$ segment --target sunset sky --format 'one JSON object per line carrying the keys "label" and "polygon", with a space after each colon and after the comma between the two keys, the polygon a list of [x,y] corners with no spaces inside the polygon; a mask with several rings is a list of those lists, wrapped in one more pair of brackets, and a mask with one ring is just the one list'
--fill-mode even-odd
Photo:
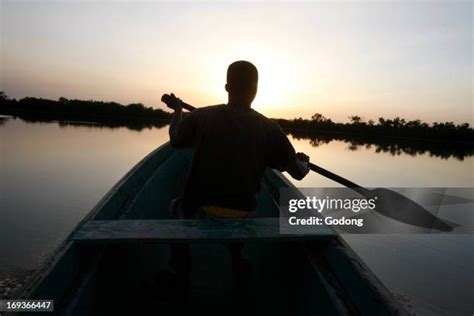
{"label": "sunset sky", "polygon": [[148,106],[163,107],[160,98],[163,93],[173,92],[190,104],[201,106],[226,102],[225,72],[229,63],[242,59],[252,61],[260,71],[259,93],[253,105],[257,110],[270,117],[309,117],[317,111],[336,121],[347,121],[347,116],[357,114],[366,119],[401,116],[410,119],[419,118],[429,122],[438,121],[473,122],[473,50],[473,2],[435,1],[411,2],[407,1],[373,2],[346,1],[306,3],[179,3],[153,2],[5,1],[1,0],[1,75],[0,88],[13,97],[36,96],[56,99],[60,97],[116,101],[122,103],[141,102]]}

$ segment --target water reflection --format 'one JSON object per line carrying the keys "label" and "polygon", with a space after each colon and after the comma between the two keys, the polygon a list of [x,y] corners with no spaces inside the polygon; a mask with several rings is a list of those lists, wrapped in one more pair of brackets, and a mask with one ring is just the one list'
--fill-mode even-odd
{"label": "water reflection", "polygon": [[414,156],[428,154],[431,156],[446,159],[453,158],[462,161],[467,157],[474,155],[474,144],[463,142],[436,142],[428,140],[418,139],[408,139],[381,137],[380,138],[370,137],[365,137],[342,134],[330,133],[317,133],[298,130],[286,131],[294,138],[298,140],[308,140],[313,147],[318,147],[322,145],[326,145],[334,141],[341,141],[349,145],[345,148],[350,151],[356,151],[363,148],[369,149],[373,148],[375,153],[388,153],[394,156],[399,156],[403,154]]}
{"label": "water reflection", "polygon": [[[374,153],[388,153],[393,156],[398,156],[405,154],[413,157],[426,154],[443,159],[454,158],[462,162],[466,157],[474,156],[474,143],[470,142],[439,142],[423,139],[417,139],[364,136],[325,132],[313,132],[302,130],[288,130],[287,133],[297,140],[308,140],[313,147],[319,147],[322,145],[327,145],[333,141],[341,141],[347,144],[346,149],[350,151],[357,151],[363,148],[368,149],[374,149]],[[100,129],[116,129],[125,127],[130,130],[137,131],[141,131],[146,129],[159,128],[167,126],[169,122],[165,120],[159,120],[147,122],[120,120],[99,123],[82,121],[63,121],[29,118],[22,118],[22,120],[28,123],[56,123],[61,127],[74,127],[74,126],[95,128]],[[4,125],[8,118],[0,118],[0,125]]]}
{"label": "water reflection", "polygon": [[[120,119],[114,118],[113,120],[100,122],[80,121],[63,121],[53,120],[45,118],[40,118],[26,117],[22,116],[21,120],[27,123],[41,124],[45,124],[56,123],[61,127],[74,127],[74,126],[95,128],[102,129],[113,129],[126,128],[133,131],[140,131],[148,129],[165,127],[169,124],[169,120],[162,120],[144,121],[125,119]],[[0,125],[5,123],[4,121],[9,118],[4,118]]]}

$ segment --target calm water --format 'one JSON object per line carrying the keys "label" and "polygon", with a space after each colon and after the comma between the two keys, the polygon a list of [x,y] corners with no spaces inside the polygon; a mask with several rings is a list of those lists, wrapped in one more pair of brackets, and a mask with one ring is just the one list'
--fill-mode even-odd
{"label": "calm water", "polygon": [[[85,126],[61,126],[56,123],[27,123],[21,120],[7,119],[0,127],[1,164],[0,173],[1,198],[0,215],[0,279],[18,271],[34,269],[42,260],[74,227],[95,204],[129,169],[154,148],[167,141],[167,128],[134,131],[124,128],[115,129]],[[344,235],[347,241],[386,285],[416,314],[471,315],[474,311],[473,295],[474,291],[474,236],[468,235]],[[414,156],[403,154],[377,153],[375,146],[355,148],[341,141],[333,141],[316,147],[308,140],[291,138],[295,148],[310,155],[312,161],[336,173],[369,187],[426,187],[474,187],[474,157],[468,156],[462,160],[454,158],[442,159],[428,153]],[[333,182],[311,173],[301,182],[295,181],[296,185],[301,187],[336,186]]]}

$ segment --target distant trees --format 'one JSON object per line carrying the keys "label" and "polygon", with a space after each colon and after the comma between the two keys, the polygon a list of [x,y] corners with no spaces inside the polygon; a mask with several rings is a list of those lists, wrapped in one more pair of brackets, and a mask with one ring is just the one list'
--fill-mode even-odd
{"label": "distant trees", "polygon": [[11,100],[6,94],[4,91],[0,91],[0,105],[5,104],[7,102],[11,101]]}
{"label": "distant trees", "polygon": [[312,115],[311,120],[314,122],[322,123],[327,121],[328,119],[326,117],[319,113],[314,113],[316,114]]}
{"label": "distant trees", "polygon": [[352,124],[360,124],[362,122],[362,118],[359,116],[349,116],[349,118]]}
{"label": "distant trees", "polygon": [[140,103],[133,103],[125,106],[116,102],[88,101],[74,99],[70,100],[64,97],[60,97],[57,101],[48,99],[28,97],[18,100],[8,98],[4,92],[0,92],[0,113],[16,116],[23,118],[32,119],[59,120],[81,121],[104,122],[124,122],[124,124],[128,122],[148,122],[156,120],[168,120],[172,117],[170,113],[159,109],[154,109],[150,107],[146,107]]}
{"label": "distant trees", "polygon": [[397,117],[390,119],[379,117],[377,122],[370,120],[366,123],[362,117],[356,115],[348,116],[350,123],[337,123],[333,122],[320,113],[315,113],[310,120],[299,118],[291,120],[285,119],[274,119],[282,128],[290,130],[333,132],[344,134],[349,134],[367,137],[376,137],[380,136],[401,137],[418,138],[448,141],[453,141],[474,142],[474,130],[466,123],[456,125],[452,122],[446,122],[442,123],[436,122],[431,125],[420,120],[406,120],[403,118]]}

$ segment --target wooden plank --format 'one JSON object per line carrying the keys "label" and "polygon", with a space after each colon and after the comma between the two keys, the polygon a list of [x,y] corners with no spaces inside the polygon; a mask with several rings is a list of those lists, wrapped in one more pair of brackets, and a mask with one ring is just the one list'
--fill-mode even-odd
{"label": "wooden plank", "polygon": [[89,221],[79,230],[74,233],[71,239],[82,242],[97,243],[149,242],[164,243],[187,242],[208,242],[264,240],[328,240],[336,237],[334,231],[325,226],[309,227],[305,230],[299,229],[298,235],[280,234],[279,218],[254,218],[238,220],[218,219],[192,220],[123,220],[101,221]]}

